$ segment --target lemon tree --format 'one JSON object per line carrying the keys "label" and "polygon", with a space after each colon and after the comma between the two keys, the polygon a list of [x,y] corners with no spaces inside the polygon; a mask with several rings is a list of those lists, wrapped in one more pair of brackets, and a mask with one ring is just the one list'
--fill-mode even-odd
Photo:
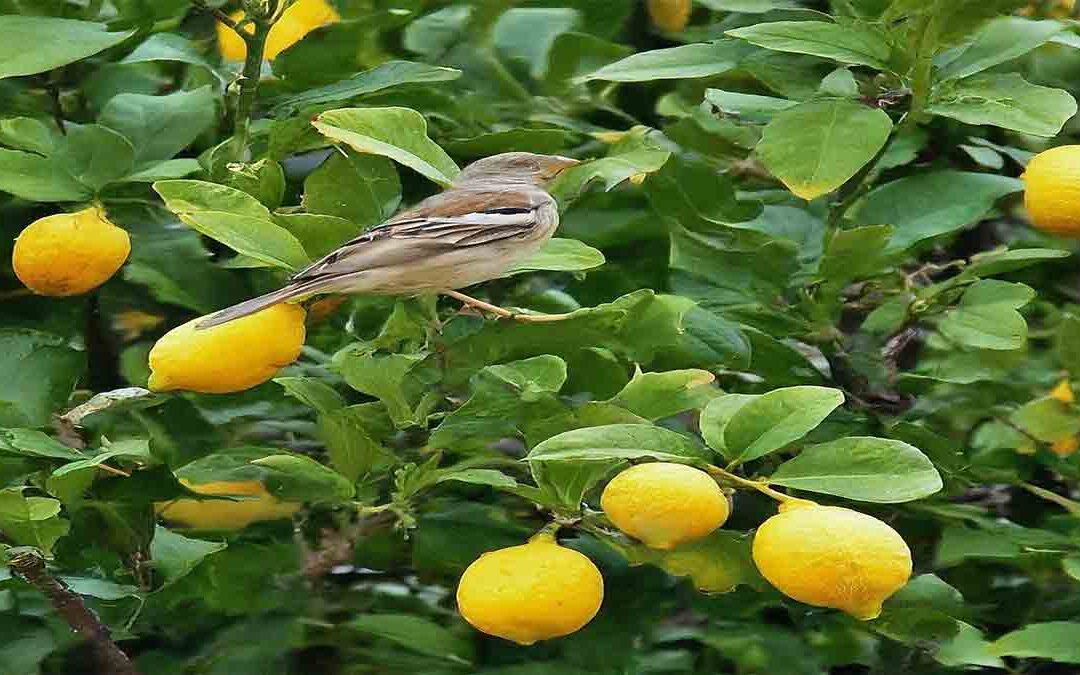
{"label": "lemon tree", "polygon": [[[0,240],[5,242],[0,299],[0,665],[2,674],[615,674],[1070,673],[1080,667],[1080,265],[1079,37],[1075,2],[1059,0],[624,0],[505,3],[347,0],[0,0]],[[218,310],[276,289],[314,261],[450,184],[470,161],[516,150],[582,159],[551,186],[562,217],[556,238],[505,276],[466,291],[498,306],[567,316],[559,322],[525,323],[480,316],[446,297],[315,296],[213,327],[201,325]]]}

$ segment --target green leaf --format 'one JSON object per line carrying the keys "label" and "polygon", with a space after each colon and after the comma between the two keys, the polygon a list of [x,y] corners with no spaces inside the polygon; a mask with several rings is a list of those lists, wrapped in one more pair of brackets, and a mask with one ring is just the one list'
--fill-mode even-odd
{"label": "green leaf", "polygon": [[48,424],[53,413],[66,403],[84,370],[86,362],[86,354],[58,336],[38,331],[17,329],[2,329],[0,333],[0,380],[6,384],[0,391],[0,426],[13,427],[42,427]]}
{"label": "green leaf", "polygon": [[163,585],[168,586],[186,576],[207,557],[227,548],[224,542],[213,542],[190,538],[173,532],[161,526],[157,526],[150,547],[150,552],[153,568],[162,579]]}
{"label": "green leaf", "polygon": [[370,354],[361,348],[343,350],[334,357],[334,365],[352,388],[382,401],[395,425],[401,428],[419,424],[424,416],[418,408],[423,386],[409,373],[424,356],[415,354]]}
{"label": "green leaf", "polygon": [[461,664],[470,664],[473,657],[473,647],[470,641],[427,619],[409,614],[362,614],[344,624],[349,628],[368,635],[387,640],[396,645],[424,654]]}
{"label": "green leaf", "polygon": [[681,545],[673,550],[663,551],[651,549],[643,545],[610,538],[601,539],[606,544],[614,548],[627,557],[631,565],[653,564],[675,577],[688,577],[696,589],[705,593],[728,593],[741,584],[761,589],[764,583],[751,558],[751,537],[746,534],[717,529],[705,538]]}
{"label": "green leaf", "polygon": [[310,213],[331,215],[353,222],[365,228],[381,223],[394,214],[401,202],[401,185],[397,171],[392,162],[383,157],[350,152],[334,153],[304,180],[303,206]]}
{"label": "green leaf", "polygon": [[[835,389],[812,386],[799,386],[777,389],[749,400],[735,400],[721,403],[726,397],[713,401],[703,416],[703,426],[723,426],[723,445],[717,449],[735,464],[758,458],[781,449],[804,436],[820,424],[834,410],[845,402],[843,393]],[[718,431],[712,429],[707,433],[715,439]]]}
{"label": "green leaf", "polygon": [[312,123],[319,132],[334,141],[344,143],[360,153],[380,155],[390,158],[445,186],[450,185],[460,171],[451,158],[427,136],[427,122],[421,114],[408,108],[387,107],[383,108],[350,108],[328,111],[318,116]]}
{"label": "green leaf", "polygon": [[77,502],[92,483],[99,467],[107,461],[117,458],[135,460],[143,464],[150,464],[151,460],[148,441],[135,439],[122,441],[113,444],[94,457],[68,463],[56,469],[49,477],[46,482],[47,491],[69,505]]}
{"label": "green leaf", "polygon": [[375,470],[380,466],[393,464],[395,460],[393,454],[376,440],[390,434],[389,425],[384,407],[379,402],[345,407],[320,414],[318,418],[319,436],[327,447],[331,466],[339,473],[354,482]]}
{"label": "green leaf", "polygon": [[582,81],[601,80],[617,82],[637,82],[667,79],[702,78],[721,74],[737,68],[740,61],[754,50],[739,40],[721,40],[712,42],[686,45],[677,47],[640,52],[605,66],[581,78]]}
{"label": "green leaf", "polygon": [[275,222],[292,234],[303,246],[309,258],[318,259],[328,254],[361,234],[364,230],[355,222],[334,216],[312,213],[279,213],[274,214]]}
{"label": "green leaf", "polygon": [[73,178],[51,158],[32,153],[0,148],[0,190],[29,201],[46,202],[80,201],[90,198],[92,191]]}
{"label": "green leaf", "polygon": [[274,378],[274,382],[282,386],[287,394],[307,405],[321,414],[326,414],[339,410],[345,406],[345,402],[341,395],[329,385],[322,381],[311,377],[282,377]]}
{"label": "green leaf", "polygon": [[492,29],[492,41],[497,52],[509,61],[521,61],[527,68],[530,76],[538,80],[542,79],[548,63],[548,55],[555,41],[560,35],[570,32],[580,23],[581,15],[577,10],[567,7],[514,7],[501,14]]}
{"label": "green leaf", "polygon": [[947,338],[958,343],[979,349],[1002,350],[1014,350],[1023,347],[1027,338],[1027,325],[1022,315],[1016,310],[1031,301],[1035,296],[1034,290],[1028,286],[995,280],[980,280],[966,290],[958,307],[946,313],[938,326],[939,331]]}
{"label": "green leaf", "polygon": [[[462,470],[454,470],[439,477],[438,482],[454,481],[477,485],[489,486],[530,500],[539,503],[545,503],[545,494],[536,487],[520,483],[512,477],[500,471],[491,469],[466,469]],[[558,506],[554,502],[551,506]]]}
{"label": "green leaf", "polygon": [[843,25],[820,21],[774,21],[728,31],[727,34],[771,50],[812,55],[854,65],[863,65],[887,71],[890,54],[889,44],[878,30],[864,24],[849,24]]}
{"label": "green leaf", "polygon": [[47,556],[51,556],[53,547],[57,541],[68,533],[71,524],[60,516],[62,507],[60,501],[50,498],[25,496],[23,488],[9,488],[0,490],[0,531],[17,545],[33,546],[42,550]]}
{"label": "green leaf", "polygon": [[571,430],[545,440],[532,449],[525,459],[532,463],[571,461],[584,462],[601,462],[617,459],[627,460],[648,458],[690,464],[701,464],[707,461],[705,450],[687,436],[657,426],[629,424],[616,424]]}
{"label": "green leaf", "polygon": [[518,263],[507,272],[506,276],[536,271],[583,272],[605,265],[605,259],[602,252],[575,239],[553,238],[546,242],[537,253]]}
{"label": "green leaf", "polygon": [[276,209],[281,205],[286,187],[286,181],[283,169],[279,163],[269,158],[264,158],[255,162],[247,163],[231,163],[226,166],[224,175],[222,179],[225,185],[247,193],[269,209]]}
{"label": "green leaf", "polygon": [[94,192],[111,183],[126,177],[134,168],[135,151],[131,143],[121,135],[103,126],[96,125],[71,125],[55,156],[57,163],[76,180]]}
{"label": "green leaf", "polygon": [[1044,262],[1063,259],[1069,257],[1069,252],[1057,249],[1025,248],[1021,249],[988,251],[974,255],[969,263],[960,276],[967,278],[978,278],[1005,274]]}
{"label": "green leaf", "polygon": [[486,367],[472,378],[470,397],[465,403],[445,417],[429,438],[428,445],[434,448],[443,448],[456,453],[481,450],[504,438],[523,437],[525,428],[530,421],[558,415],[564,412],[564,406],[556,397],[567,377],[565,361],[555,356],[543,355],[518,361]]}
{"label": "green leaf", "polygon": [[991,210],[998,199],[1024,189],[1020,180],[1004,176],[946,170],[920,173],[888,183],[870,192],[855,213],[856,223],[871,225],[891,224],[895,230],[887,252],[896,253],[905,250],[929,238],[951,233],[978,222]]}
{"label": "green leaf", "polygon": [[1066,403],[1049,396],[1030,401],[1017,409],[1009,416],[1009,421],[1028,434],[1045,443],[1050,443],[1072,437],[1080,432],[1080,416]]}
{"label": "green leaf", "polygon": [[549,188],[549,192],[562,202],[575,198],[592,180],[601,179],[606,190],[610,190],[633,176],[645,173],[650,174],[661,169],[672,154],[661,145],[665,141],[658,131],[642,126],[635,126],[626,132],[623,138],[611,148],[606,157],[585,162],[561,172]]}
{"label": "green leaf", "polygon": [[462,75],[461,71],[455,69],[407,61],[389,61],[340,81],[271,100],[272,114],[280,118],[290,117],[305,107],[344,102],[370,94],[409,84],[428,84],[456,80]]}
{"label": "green leaf", "polygon": [[134,30],[110,32],[105,24],[41,16],[25,16],[10,14],[0,17],[0,79],[46,72],[88,57],[119,44],[135,33]]}
{"label": "green leaf", "polygon": [[721,394],[720,390],[714,386],[715,376],[708,371],[696,369],[679,370],[664,372],[644,373],[638,368],[630,382],[614,397],[607,402],[629,410],[639,416],[652,421],[675,415],[688,410],[699,409]]}
{"label": "green leaf", "polygon": [[86,458],[82,454],[64,445],[39,431],[28,429],[0,429],[0,452],[16,456],[26,457],[71,460],[80,460]]}
{"label": "green leaf", "polygon": [[844,286],[853,281],[880,273],[883,267],[882,260],[884,251],[893,233],[892,226],[867,226],[837,231],[829,241],[820,264],[819,277],[838,291]]}
{"label": "green leaf", "polygon": [[194,142],[196,138],[214,123],[217,117],[217,103],[211,87],[207,86],[191,91],[181,91],[162,96],[151,96],[129,93],[120,94],[110,99],[99,117],[99,123],[125,136],[135,148],[135,166],[142,166],[148,162],[171,159]]}
{"label": "green leaf", "polygon": [[340,502],[351,499],[355,493],[353,484],[343,476],[310,458],[304,456],[283,454],[276,454],[253,460],[250,462],[267,470],[263,481],[269,492],[278,498],[291,501]]}
{"label": "green leaf", "polygon": [[1000,669],[1005,669],[1005,664],[1000,658],[990,654],[988,648],[990,644],[979,629],[964,622],[957,622],[959,627],[957,634],[953,637],[940,643],[933,656],[936,661],[948,667],[973,666],[981,666]]}
{"label": "green leaf", "polygon": [[728,451],[725,438],[726,427],[731,420],[742,407],[757,399],[759,395],[743,394],[726,394],[711,401],[703,410],[699,422],[700,430],[705,443],[712,449],[728,457]]}
{"label": "green leaf", "polygon": [[756,152],[767,169],[776,176],[796,195],[809,200],[830,192],[840,187],[874,157],[886,142],[892,129],[892,122],[884,111],[846,100],[822,100],[802,104],[777,114],[765,128]]}
{"label": "green leaf", "polygon": [[541,154],[558,154],[570,146],[578,134],[572,131],[550,128],[519,128],[485,133],[472,137],[448,141],[443,143],[444,148],[454,156],[469,158],[480,158],[504,152],[515,151],[531,152]]}
{"label": "green leaf", "polygon": [[1015,73],[978,75],[958,81],[945,83],[935,89],[927,107],[927,112],[951,118],[972,125],[991,125],[1023,133],[1047,137],[1058,135],[1064,124],[1077,113],[1077,104],[1072,95],[1063,90],[1031,84]]}
{"label": "green leaf", "polygon": [[705,100],[729,115],[734,115],[751,122],[766,122],[773,118],[776,114],[800,104],[799,102],[781,98],[736,92],[731,92],[718,89],[707,89],[705,93]]}
{"label": "green leaf", "polygon": [[1061,365],[1070,372],[1073,377],[1080,379],[1080,316],[1072,314],[1066,314],[1062,319],[1055,336],[1055,349],[1057,357]]}
{"label": "green leaf", "polygon": [[880,503],[896,503],[919,499],[938,492],[943,486],[941,478],[931,461],[918,449],[901,441],[870,437],[849,437],[805,448],[795,457],[781,465],[768,480],[772,484],[808,491],[834,495],[856,500]]}
{"label": "green leaf", "polygon": [[162,61],[173,61],[186,63],[204,68],[221,80],[225,79],[207,60],[199,46],[190,40],[176,33],[160,32],[151,35],[119,62],[125,64],[140,63]]}
{"label": "green leaf", "polygon": [[1030,624],[1016,631],[1007,634],[992,643],[988,648],[989,653],[998,656],[1009,656],[1023,658],[1041,658],[1063,663],[1080,663],[1080,623],[1060,621]]}
{"label": "green leaf", "polygon": [[197,231],[226,245],[240,253],[265,263],[293,270],[306,266],[309,259],[301,243],[285,229],[274,223],[268,210],[253,197],[237,189],[201,181],[185,180],[155,182],[154,188],[173,212],[185,223]]}
{"label": "green leaf", "polygon": [[1019,57],[1046,43],[1050,38],[1064,30],[1065,25],[1057,21],[1037,21],[1014,16],[997,18],[986,25],[969,45],[957,51],[937,73],[939,81],[965,78]]}

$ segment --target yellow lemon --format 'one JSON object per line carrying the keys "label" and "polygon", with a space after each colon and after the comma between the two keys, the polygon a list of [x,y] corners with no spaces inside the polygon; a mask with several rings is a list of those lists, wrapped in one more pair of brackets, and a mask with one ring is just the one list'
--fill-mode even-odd
{"label": "yellow lemon", "polygon": [[[340,17],[336,10],[325,0],[299,0],[289,7],[272,27],[267,38],[264,54],[265,58],[271,60],[303,38],[313,30],[340,21]],[[225,60],[244,61],[246,57],[246,44],[233,30],[218,22],[217,29],[219,50]],[[241,10],[229,15],[235,21],[242,20],[245,15]],[[250,33],[254,31],[249,24],[245,29]]]}
{"label": "yellow lemon", "polygon": [[223,481],[195,484],[183,479],[179,481],[194,492],[202,495],[236,497],[238,502],[225,499],[213,500],[179,499],[155,504],[155,511],[166,520],[188,528],[203,529],[237,530],[259,521],[277,520],[291,517],[302,506],[298,503],[281,501],[270,494],[260,481]]}
{"label": "yellow lemon", "polygon": [[730,508],[726,497],[712,478],[699,469],[676,463],[656,462],[636,465],[622,472],[608,483],[601,497],[601,506],[611,522],[623,532],[640,540],[652,548],[668,550],[680,544],[702,538],[721,526],[729,516]]}
{"label": "yellow lemon", "polygon": [[458,611],[469,623],[480,631],[525,645],[573,633],[587,624],[598,613],[603,597],[603,579],[598,569],[587,557],[576,551],[558,545],[551,534],[541,533],[525,544],[485,553],[465,570],[457,590]]}
{"label": "yellow lemon", "polygon": [[1053,148],[1040,153],[1031,159],[1022,177],[1025,184],[1025,206],[1035,227],[1051,234],[1080,239],[1080,145],[1067,145]]}
{"label": "yellow lemon", "polygon": [[111,223],[99,207],[91,207],[78,212],[57,214],[39,219],[24,229],[15,242],[12,260],[15,273],[21,282],[37,294],[56,297],[77,295],[88,292],[106,282],[125,262],[130,252],[130,241],[127,232]]}
{"label": "yellow lemon", "polygon": [[1054,441],[1051,445],[1051,451],[1060,457],[1064,458],[1069,456],[1076,452],[1080,447],[1080,440],[1075,435]]}
{"label": "yellow lemon", "polygon": [[654,26],[666,32],[681,32],[687,24],[692,11],[692,0],[648,0],[647,5],[648,14]]}
{"label": "yellow lemon", "polygon": [[205,393],[224,393],[242,391],[267,381],[281,368],[293,362],[299,355],[305,339],[304,310],[299,305],[279,304],[242,318],[207,329],[195,328],[202,318],[191,321],[169,331],[154,346],[149,355],[150,376],[149,387],[153,391],[187,390]]}
{"label": "yellow lemon", "polygon": [[755,535],[752,553],[755,564],[766,579],[785,595],[806,604],[840,609],[859,619],[868,620],[878,617],[885,600],[907,583],[912,570],[910,549],[897,532],[887,524],[873,517],[845,508],[819,505],[805,500],[794,500],[781,505],[779,514],[765,521]]}
{"label": "yellow lemon", "polygon": [[1064,378],[1050,391],[1049,396],[1065,404],[1071,404],[1075,403],[1076,399],[1069,380]]}

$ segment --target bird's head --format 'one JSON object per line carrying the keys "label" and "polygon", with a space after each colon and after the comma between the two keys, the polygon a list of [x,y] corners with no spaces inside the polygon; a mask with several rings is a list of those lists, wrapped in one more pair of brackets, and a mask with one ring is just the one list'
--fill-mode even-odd
{"label": "bird's head", "polygon": [[561,156],[536,154],[524,152],[508,152],[478,160],[467,166],[459,175],[455,181],[456,186],[480,183],[508,183],[533,185],[542,187],[564,170],[580,163],[579,160]]}

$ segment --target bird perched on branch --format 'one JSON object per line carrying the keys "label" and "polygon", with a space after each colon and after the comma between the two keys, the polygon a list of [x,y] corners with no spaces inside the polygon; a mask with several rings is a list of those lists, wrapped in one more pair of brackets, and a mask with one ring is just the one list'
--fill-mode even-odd
{"label": "bird perched on branch", "polygon": [[559,222],[558,204],[545,188],[556,175],[579,162],[567,157],[512,152],[481,159],[464,168],[448,190],[431,197],[348,242],[293,276],[283,288],[219,311],[198,324],[200,330],[228,322],[279,303],[321,293],[348,293],[398,295],[441,293],[491,314],[527,321],[558,320],[562,315],[517,314],[457,292],[462,288],[503,276],[516,263],[534,254],[554,234]]}

